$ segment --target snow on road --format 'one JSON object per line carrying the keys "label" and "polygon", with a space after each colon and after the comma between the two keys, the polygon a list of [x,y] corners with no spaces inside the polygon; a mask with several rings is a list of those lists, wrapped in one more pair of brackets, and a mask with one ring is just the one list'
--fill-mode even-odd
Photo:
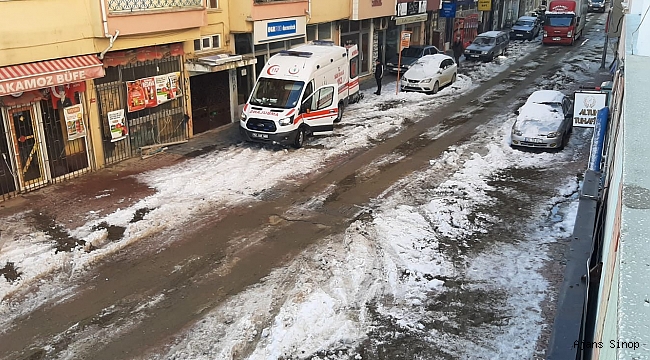
{"label": "snow on road", "polygon": [[[541,260],[545,260],[544,243],[553,237],[566,235],[572,225],[575,201],[559,206],[557,213],[558,222],[544,229],[531,229],[532,238],[541,240],[522,244],[499,244],[480,257],[466,256],[469,274],[459,274],[458,269],[440,248],[442,236],[455,236],[462,240],[480,232],[494,220],[487,215],[477,222],[469,219],[473,208],[488,200],[486,178],[507,167],[542,167],[572,154],[571,150],[557,154],[516,152],[508,147],[507,137],[513,118],[494,118],[482,131],[491,136],[475,139],[472,143],[450,149],[427,170],[402,181],[377,200],[370,220],[358,220],[343,234],[335,235],[301,254],[285,268],[277,269],[262,282],[235,296],[217,308],[162,353],[150,356],[168,359],[231,359],[247,353],[252,359],[302,358],[325,359],[361,358],[361,344],[386,321],[396,324],[405,333],[416,333],[429,345],[469,349],[482,346],[426,326],[422,306],[430,295],[440,291],[447,279],[463,275],[484,287],[498,288],[508,295],[501,306],[512,311],[513,326],[498,331],[483,329],[485,338],[498,341],[483,349],[486,359],[497,355],[511,360],[530,356],[531,347],[512,348],[507,341],[531,342],[536,338],[540,320],[539,305],[547,285],[537,271]],[[457,82],[434,95],[391,93],[389,83],[384,94],[378,98],[366,90],[364,102],[347,107],[339,136],[314,139],[299,151],[279,151],[265,147],[241,145],[186,161],[181,164],[144,174],[140,179],[156,189],[155,194],[128,208],[121,209],[103,218],[90,217],[87,224],[69,231],[74,237],[105,245],[90,253],[79,249],[69,253],[55,253],[52,241],[42,232],[34,232],[22,213],[1,219],[0,265],[10,262],[23,274],[16,282],[0,282],[0,332],[8,330],[15,318],[28,313],[48,299],[62,301],[74,292],[74,282],[99,259],[153,233],[176,228],[190,215],[207,209],[259,201],[259,193],[283,181],[296,181],[309,172],[316,171],[323,162],[397,133],[407,121],[416,121],[432,109],[463,95],[537,47],[537,43],[523,43],[513,47],[508,56],[492,64],[481,65],[481,73],[459,76]],[[453,176],[448,180],[429,185],[439,196],[412,199],[408,186],[424,179],[439,179],[441,169]],[[106,230],[92,230],[102,221],[127,228],[122,241],[104,244]],[[503,269],[514,266],[517,276],[504,282],[491,265],[500,261]],[[136,210],[144,207],[152,209],[141,222],[130,223]],[[557,201],[551,198],[536,208],[539,216],[544,216]],[[26,294],[19,300],[10,296],[38,283],[40,291]],[[565,179],[556,196],[576,187],[576,179]],[[566,77],[585,76],[582,69],[565,69]],[[571,143],[589,140],[575,135]],[[529,305],[525,309],[515,304],[522,301]],[[492,137],[502,140],[495,143],[485,142]],[[456,195],[460,192],[467,193],[461,200]],[[516,256],[533,252],[538,256]],[[503,259],[518,259],[513,264]],[[488,150],[476,151],[477,146]]]}

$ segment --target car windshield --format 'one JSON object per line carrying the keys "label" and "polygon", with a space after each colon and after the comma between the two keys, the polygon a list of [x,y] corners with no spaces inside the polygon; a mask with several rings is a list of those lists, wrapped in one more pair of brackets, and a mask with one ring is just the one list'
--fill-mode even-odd
{"label": "car windshield", "polygon": [[515,22],[515,26],[522,26],[531,27],[535,24],[531,21],[520,21],[522,20]]}
{"label": "car windshield", "polygon": [[473,43],[477,45],[493,45],[495,42],[495,38],[485,37],[480,37],[480,36],[476,38]]}
{"label": "car windshield", "polygon": [[298,81],[285,80],[265,78],[261,77],[258,81],[252,93],[250,101],[251,105],[265,106],[285,109],[292,108],[296,106],[300,98],[304,84],[304,82]]}
{"label": "car windshield", "polygon": [[402,51],[401,56],[404,57],[408,57],[417,58],[421,57],[421,56],[423,49],[419,48],[404,48]]}
{"label": "car windshield", "polygon": [[548,16],[547,19],[546,23],[551,26],[563,27],[570,26],[572,22],[573,17],[569,16],[563,16],[559,17],[553,16]]}

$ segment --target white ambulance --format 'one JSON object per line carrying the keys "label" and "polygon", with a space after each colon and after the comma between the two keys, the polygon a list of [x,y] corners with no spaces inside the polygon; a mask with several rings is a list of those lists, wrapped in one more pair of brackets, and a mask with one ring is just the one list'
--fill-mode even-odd
{"label": "white ambulance", "polygon": [[244,139],[248,141],[282,144],[289,144],[297,148],[302,147],[306,135],[321,135],[333,132],[334,123],[341,121],[345,105],[360,100],[358,72],[359,66],[359,52],[356,45],[341,47],[327,41],[314,41],[314,42],[281,52],[271,57],[263,69],[248,100],[243,109],[240,120],[240,131]]}

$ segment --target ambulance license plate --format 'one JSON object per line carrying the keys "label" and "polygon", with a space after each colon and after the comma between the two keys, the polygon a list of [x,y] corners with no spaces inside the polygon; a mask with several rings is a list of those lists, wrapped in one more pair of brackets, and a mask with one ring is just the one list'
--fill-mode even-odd
{"label": "ambulance license plate", "polygon": [[252,133],[251,132],[251,137],[261,139],[268,139],[269,137],[269,135],[268,134]]}

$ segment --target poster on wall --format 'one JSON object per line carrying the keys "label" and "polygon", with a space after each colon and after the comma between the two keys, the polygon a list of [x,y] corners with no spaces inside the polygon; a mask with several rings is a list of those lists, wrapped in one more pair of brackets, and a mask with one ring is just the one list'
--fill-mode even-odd
{"label": "poster on wall", "polygon": [[155,82],[158,105],[174,99],[181,95],[180,90],[178,84],[178,79],[181,73],[171,73],[166,75],[156,76],[155,78]]}
{"label": "poster on wall", "polygon": [[127,104],[128,112],[133,112],[155,107],[161,104],[175,99],[181,96],[181,93],[178,80],[180,76],[180,72],[175,72],[167,74],[139,79],[134,81],[127,81]]}
{"label": "poster on wall", "polygon": [[125,139],[128,134],[128,130],[125,124],[125,113],[124,109],[108,112],[108,122],[111,135],[111,142],[115,142],[120,140]]}
{"label": "poster on wall", "polygon": [[73,140],[82,137],[86,135],[86,131],[85,126],[83,120],[83,108],[81,104],[70,106],[63,109],[67,132],[68,140]]}

